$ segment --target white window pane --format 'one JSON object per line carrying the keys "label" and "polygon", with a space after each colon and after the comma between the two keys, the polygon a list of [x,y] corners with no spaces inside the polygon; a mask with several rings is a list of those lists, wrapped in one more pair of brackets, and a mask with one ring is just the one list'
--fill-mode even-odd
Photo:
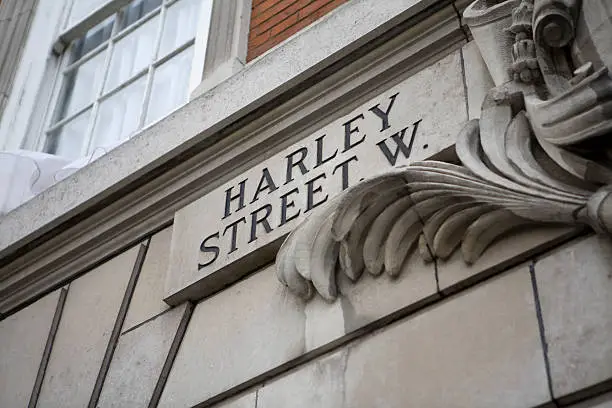
{"label": "white window pane", "polygon": [[70,51],[70,62],[72,63],[80,59],[84,55],[96,48],[110,38],[115,20],[115,16],[113,15],[100,23],[88,31],[84,36],[73,42]]}
{"label": "white window pane", "polygon": [[179,0],[168,8],[166,15],[162,37],[162,41],[159,56],[161,57],[166,55],[184,43],[195,37],[196,29],[200,6],[203,0]]}
{"label": "white window pane", "polygon": [[182,104],[187,102],[188,92],[188,88],[193,52],[193,47],[189,47],[169,60],[156,69],[154,73],[150,99],[146,117],[146,124],[151,123],[161,118]]}
{"label": "white window pane", "polygon": [[148,14],[157,8],[162,4],[162,0],[135,0],[127,6],[122,10],[122,17],[121,22],[120,29],[123,29],[127,27],[140,20],[144,16]]}
{"label": "white window pane", "polygon": [[61,98],[59,103],[58,120],[74,113],[93,101],[99,88],[103,76],[105,52],[101,52],[75,69],[64,74]]}
{"label": "white window pane", "polygon": [[100,103],[93,136],[93,142],[90,150],[97,147],[108,146],[127,138],[138,129],[139,117],[142,105],[146,82],[146,76],[143,76],[125,88]]}
{"label": "white window pane", "polygon": [[125,81],[146,67],[152,62],[157,32],[159,24],[159,16],[148,21],[131,33],[117,42],[112,53],[110,70],[105,87],[105,91],[109,91]]}
{"label": "white window pane", "polygon": [[72,26],[80,21],[96,10],[100,8],[111,0],[73,0],[73,3],[68,23],[68,26]]}
{"label": "white window pane", "polygon": [[89,109],[61,127],[49,134],[45,151],[54,154],[73,159],[78,158],[82,153],[83,144],[86,140],[86,136],[91,110]]}

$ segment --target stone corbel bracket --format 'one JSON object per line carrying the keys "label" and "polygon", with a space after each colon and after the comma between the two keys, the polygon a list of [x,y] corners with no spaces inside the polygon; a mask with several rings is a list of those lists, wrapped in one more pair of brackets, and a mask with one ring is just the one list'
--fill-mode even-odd
{"label": "stone corbel bracket", "polygon": [[[574,29],[573,24],[557,24],[557,8],[575,12],[576,2],[565,0],[561,7],[548,0],[536,0],[534,9],[531,0],[505,0],[490,6],[478,0],[471,5],[477,27],[474,36],[498,84],[485,97],[480,120],[469,121],[457,138],[456,149],[461,165],[434,161],[420,162],[379,175],[349,188],[307,219],[288,236],[279,251],[276,262],[278,277],[290,290],[305,299],[311,298],[316,290],[325,300],[332,301],[337,297],[336,275],[342,273],[356,282],[365,270],[374,276],[386,273],[392,277],[399,275],[409,254],[416,249],[426,262],[447,258],[459,248],[467,265],[476,261],[491,243],[519,227],[550,224],[585,225],[600,233],[612,233],[612,171],[608,160],[600,154],[609,150],[609,143],[601,139],[609,130],[612,119],[604,108],[612,94],[612,81],[605,66],[594,72],[586,64],[571,74],[552,70],[546,59],[562,52],[549,45],[537,49],[538,65],[532,40],[562,38],[553,46],[566,47],[573,35],[564,36],[554,30]],[[492,47],[491,38],[500,39],[501,51]],[[532,29],[530,18],[533,13],[537,29]],[[577,146],[571,143],[586,142],[593,144]],[[561,68],[575,61],[554,65]],[[507,69],[494,69],[497,64]],[[542,23],[546,29],[538,29]]]}
{"label": "stone corbel bracket", "polygon": [[569,174],[537,151],[539,147],[533,145],[530,125],[523,110],[514,115],[510,103],[498,104],[493,100],[490,106],[485,108],[481,119],[469,121],[457,138],[456,149],[462,165],[433,161],[420,162],[379,175],[349,188],[318,212],[309,217],[288,236],[277,255],[277,271],[279,279],[293,292],[306,299],[312,297],[315,290],[326,300],[332,301],[337,297],[336,274],[343,273],[356,282],[365,270],[374,276],[385,273],[393,277],[398,276],[408,255],[416,249],[427,263],[436,258],[445,260],[459,247],[467,264],[473,264],[493,241],[520,227],[545,224],[588,225],[599,231],[611,232],[612,228],[612,202],[609,188],[598,188]]}

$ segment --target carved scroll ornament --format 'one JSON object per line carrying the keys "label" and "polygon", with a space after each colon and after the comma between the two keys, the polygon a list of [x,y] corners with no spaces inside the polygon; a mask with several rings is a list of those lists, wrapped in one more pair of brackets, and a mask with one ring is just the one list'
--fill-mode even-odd
{"label": "carved scroll ornament", "polygon": [[374,275],[385,273],[393,277],[399,274],[408,255],[415,250],[427,261],[447,258],[459,247],[466,263],[473,263],[493,241],[519,227],[549,224],[586,225],[601,233],[612,233],[612,165],[610,160],[612,128],[612,79],[608,71],[612,66],[612,10],[606,0],[509,0],[503,1],[477,0],[468,7],[464,16],[496,84],[489,92],[482,106],[481,119],[468,122],[456,139],[456,152],[462,164],[431,161],[413,163],[362,182],[346,190],[318,212],[309,217],[288,236],[280,249],[276,259],[278,278],[293,292],[307,300],[317,292],[326,300],[333,301],[337,297],[336,274],[341,272],[356,282],[364,271]]}

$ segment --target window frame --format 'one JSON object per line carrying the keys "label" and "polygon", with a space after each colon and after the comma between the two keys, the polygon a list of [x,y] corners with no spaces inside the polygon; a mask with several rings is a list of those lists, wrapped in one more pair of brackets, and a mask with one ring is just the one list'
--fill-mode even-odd
{"label": "window frame", "polygon": [[[66,27],[73,2],[79,0],[38,0],[34,18],[24,47],[27,51],[19,63],[14,86],[0,122],[0,150],[10,150],[19,149],[40,151],[45,139],[46,121],[53,112],[57,98],[59,74],[64,66],[61,56],[71,41],[82,36],[91,28],[127,4],[131,0],[110,0],[74,25]],[[189,84],[190,99],[206,91],[241,70],[246,64],[246,57],[252,0],[204,0],[197,23],[192,69]],[[111,7],[115,10],[108,12]]]}
{"label": "window frame", "polygon": [[[78,157],[87,156],[94,151],[95,134],[99,111],[102,103],[142,78],[145,78],[145,88],[140,106],[136,130],[122,139],[128,139],[144,128],[152,89],[155,71],[166,62],[191,47],[206,47],[206,41],[198,41],[198,27],[203,17],[210,19],[213,0],[201,0],[200,11],[193,38],[179,45],[166,55],[161,57],[157,55],[161,47],[161,42],[168,9],[178,2],[188,0],[162,0],[161,5],[144,15],[138,20],[125,28],[121,28],[120,20],[123,7],[131,2],[129,0],[113,1],[111,0],[76,24],[75,27],[69,28],[68,32],[76,31],[84,32],[79,24],[88,23],[85,32],[113,15],[115,19],[110,37],[83,55],[76,62],[70,62],[70,51],[74,43],[62,47],[62,53],[56,57],[59,61],[57,69],[55,70],[51,95],[47,105],[38,137],[33,150],[44,151],[54,131],[60,131],[63,126],[89,111],[88,123]],[[108,78],[114,49],[117,43],[131,34],[139,28],[158,17],[153,53],[156,59],[149,61],[145,67],[134,73],[110,90],[105,89],[105,83]],[[64,77],[69,70],[77,69],[100,54],[105,54],[101,72],[102,78],[91,101],[57,120],[59,104],[62,97]],[[191,72],[199,66],[195,61],[196,52],[194,48],[191,61]],[[173,111],[188,102],[188,94],[184,103],[176,106]],[[93,20],[91,16],[106,16],[98,20]],[[147,127],[162,119],[163,117],[146,124]],[[67,23],[70,15],[70,10],[65,17]],[[59,38],[72,38],[71,34]]]}

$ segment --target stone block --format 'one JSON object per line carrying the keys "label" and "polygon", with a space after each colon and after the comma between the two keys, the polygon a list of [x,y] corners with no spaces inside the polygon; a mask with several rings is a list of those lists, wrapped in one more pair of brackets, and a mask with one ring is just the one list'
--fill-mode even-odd
{"label": "stone block", "polygon": [[306,306],[307,323],[307,349],[312,350],[344,335],[352,332],[389,315],[412,308],[429,298],[438,296],[436,287],[435,268],[433,264],[425,264],[417,253],[413,253],[407,260],[400,275],[395,280],[384,274],[377,278],[365,272],[356,284],[343,275],[339,276],[340,297],[332,305],[317,297]]}
{"label": "stone block", "polygon": [[262,388],[258,391],[257,408],[283,408],[287,407],[296,408],[348,408],[344,403],[345,376],[348,352],[345,350],[317,360],[297,370]]}
{"label": "stone block", "polygon": [[170,307],[163,301],[165,280],[168,267],[171,240],[172,236],[172,227],[169,227],[152,236],[133,296],[131,300],[126,318],[123,327],[123,331],[127,330],[161,313]]}
{"label": "stone block", "polygon": [[58,290],[48,295],[22,310],[0,321],[0,407],[23,407],[27,406],[34,386],[58,301],[60,291]]}
{"label": "stone block", "polygon": [[186,309],[186,303],[166,312],[141,326],[121,335],[108,372],[99,401],[98,407],[147,407],[159,378],[173,340]]}
{"label": "stone block", "polygon": [[536,262],[535,267],[546,340],[548,344],[548,352],[554,396],[558,398],[612,378],[612,297],[612,242],[606,237],[591,236],[571,243]]}
{"label": "stone block", "polygon": [[200,303],[195,308],[160,401],[159,407],[189,407],[213,397],[301,355],[305,352],[305,321],[304,304],[280,285],[276,278],[273,267],[269,267]]}
{"label": "stone block", "polygon": [[61,320],[55,340],[40,395],[38,407],[81,408],[87,405],[93,390],[127,285],[137,257],[139,247],[136,246],[101,265],[71,283],[69,289]]}
{"label": "stone block", "polygon": [[356,285],[343,278],[339,285],[343,294],[333,303],[328,303],[318,296],[306,304],[286,290],[277,280],[273,265],[204,301],[196,307],[161,400],[160,406],[189,406],[202,402],[291,361],[307,352],[326,346],[367,325],[390,314],[403,311],[431,296],[437,296],[434,267],[426,264],[415,253],[407,262],[400,277],[393,280],[385,276],[374,278],[366,274]]}
{"label": "stone block", "polygon": [[344,406],[354,408],[384,406],[389,408],[410,406],[421,407],[522,407],[539,405],[549,399],[544,362],[529,273],[527,266],[521,266],[510,273],[467,291],[367,339],[350,350],[345,379],[347,399]]}
{"label": "stone block", "polygon": [[289,407],[369,408],[374,407],[396,408],[415,407],[439,408],[458,407],[482,408],[499,407],[503,408],[535,406],[546,402],[550,399],[531,282],[528,267],[523,265],[509,273],[466,291],[416,315],[377,332],[328,356],[314,361],[259,389],[258,407]]}
{"label": "stone block", "polygon": [[458,250],[446,261],[438,260],[438,273],[440,289],[443,291],[455,285],[465,283],[469,280],[485,278],[487,275],[503,271],[510,266],[523,262],[533,256],[557,245],[579,234],[579,230],[568,227],[537,227],[517,231],[491,245],[473,265],[467,265],[464,261],[460,250]]}

